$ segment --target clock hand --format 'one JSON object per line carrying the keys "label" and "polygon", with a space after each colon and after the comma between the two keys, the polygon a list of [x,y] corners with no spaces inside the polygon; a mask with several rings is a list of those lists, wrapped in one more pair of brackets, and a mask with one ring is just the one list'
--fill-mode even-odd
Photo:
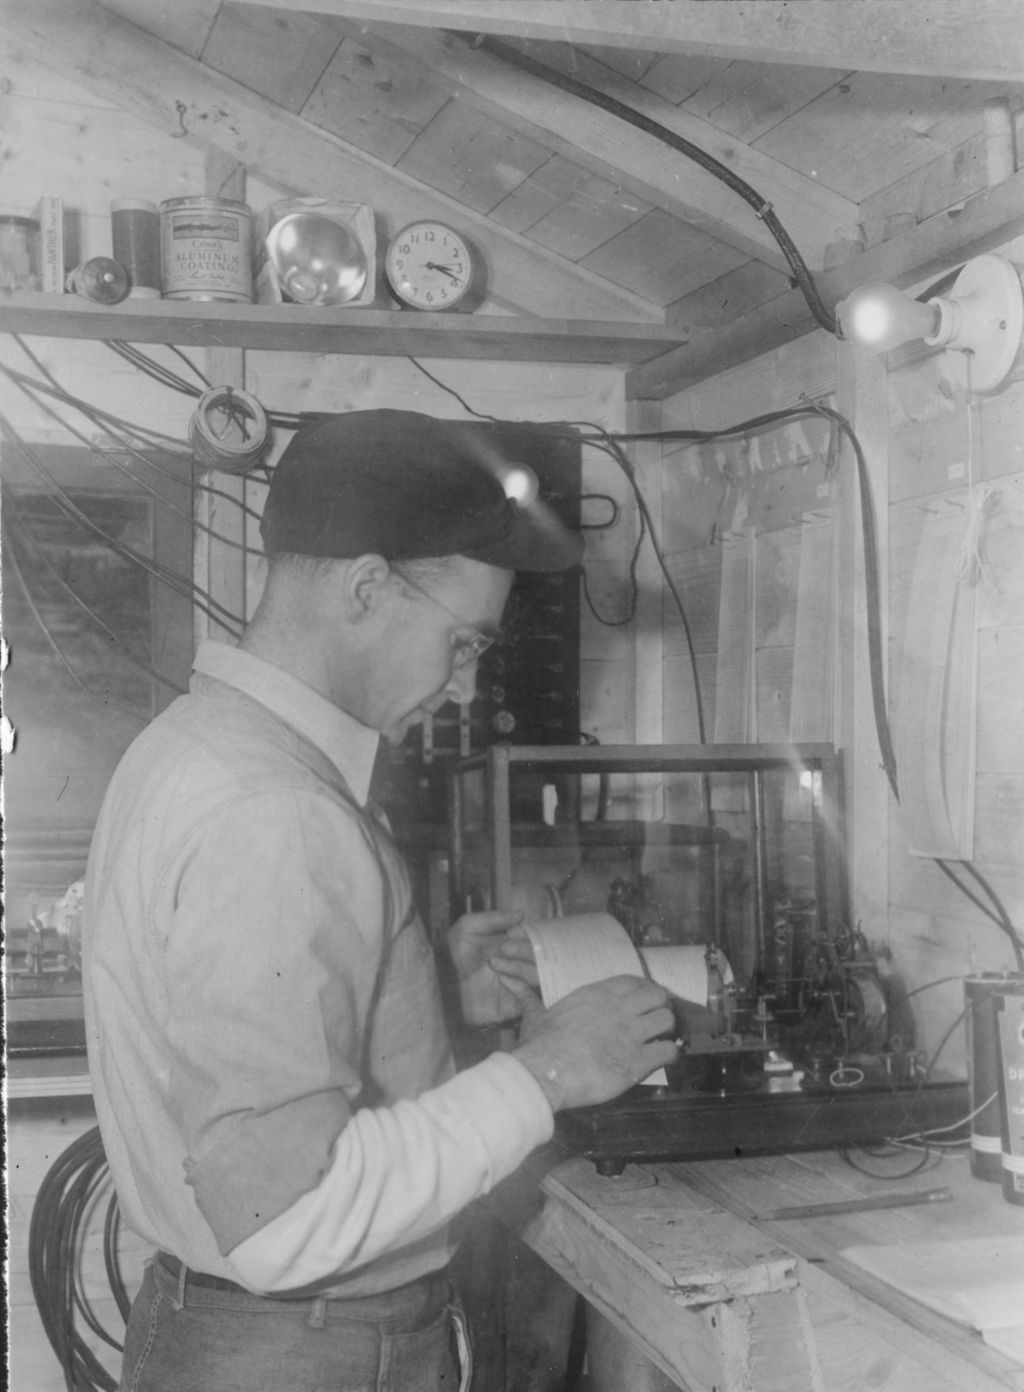
{"label": "clock hand", "polygon": [[461,278],[454,273],[449,266],[427,261],[425,264],[426,269],[438,270],[453,280],[457,282],[461,283]]}

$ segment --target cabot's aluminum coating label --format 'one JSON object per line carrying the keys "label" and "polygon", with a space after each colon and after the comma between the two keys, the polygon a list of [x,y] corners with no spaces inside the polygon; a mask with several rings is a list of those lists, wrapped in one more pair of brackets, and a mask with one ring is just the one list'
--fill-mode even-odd
{"label": "cabot's aluminum coating label", "polygon": [[160,204],[161,252],[164,298],[175,300],[192,300],[252,302],[251,233],[251,212],[247,205],[239,201],[197,196],[166,200]]}

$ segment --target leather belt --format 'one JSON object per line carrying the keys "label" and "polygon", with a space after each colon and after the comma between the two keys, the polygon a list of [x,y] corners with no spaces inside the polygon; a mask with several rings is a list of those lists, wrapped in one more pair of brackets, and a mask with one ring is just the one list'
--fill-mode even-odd
{"label": "leather belt", "polygon": [[[243,1286],[228,1279],[188,1268],[175,1256],[162,1251],[157,1253],[157,1260],[176,1279],[180,1278],[184,1269],[186,1283],[200,1288],[250,1296],[254,1293]],[[284,1298],[275,1295],[275,1299]]]}

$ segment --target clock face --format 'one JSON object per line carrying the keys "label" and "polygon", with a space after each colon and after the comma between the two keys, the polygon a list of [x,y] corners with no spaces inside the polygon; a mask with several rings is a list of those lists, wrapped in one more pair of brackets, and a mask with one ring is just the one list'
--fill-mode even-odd
{"label": "clock face", "polygon": [[473,271],[471,255],[464,240],[447,225],[431,221],[419,221],[404,228],[392,239],[385,257],[385,273],[390,290],[404,305],[421,310],[443,310],[451,308],[461,301],[470,287]]}

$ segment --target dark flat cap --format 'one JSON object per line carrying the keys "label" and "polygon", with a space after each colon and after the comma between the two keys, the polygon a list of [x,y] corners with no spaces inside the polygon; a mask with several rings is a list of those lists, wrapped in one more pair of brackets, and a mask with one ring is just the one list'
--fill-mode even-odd
{"label": "dark flat cap", "polygon": [[386,409],[337,414],[300,429],[286,447],[275,469],[260,527],[266,553],[293,552],[310,556],[348,558],[371,553],[393,560],[460,555],[499,567],[532,572],[556,572],[579,563],[584,543],[579,533],[568,530],[540,499],[523,507],[507,498],[500,476],[517,462],[497,456],[495,441],[474,421],[441,419],[414,412]]}

